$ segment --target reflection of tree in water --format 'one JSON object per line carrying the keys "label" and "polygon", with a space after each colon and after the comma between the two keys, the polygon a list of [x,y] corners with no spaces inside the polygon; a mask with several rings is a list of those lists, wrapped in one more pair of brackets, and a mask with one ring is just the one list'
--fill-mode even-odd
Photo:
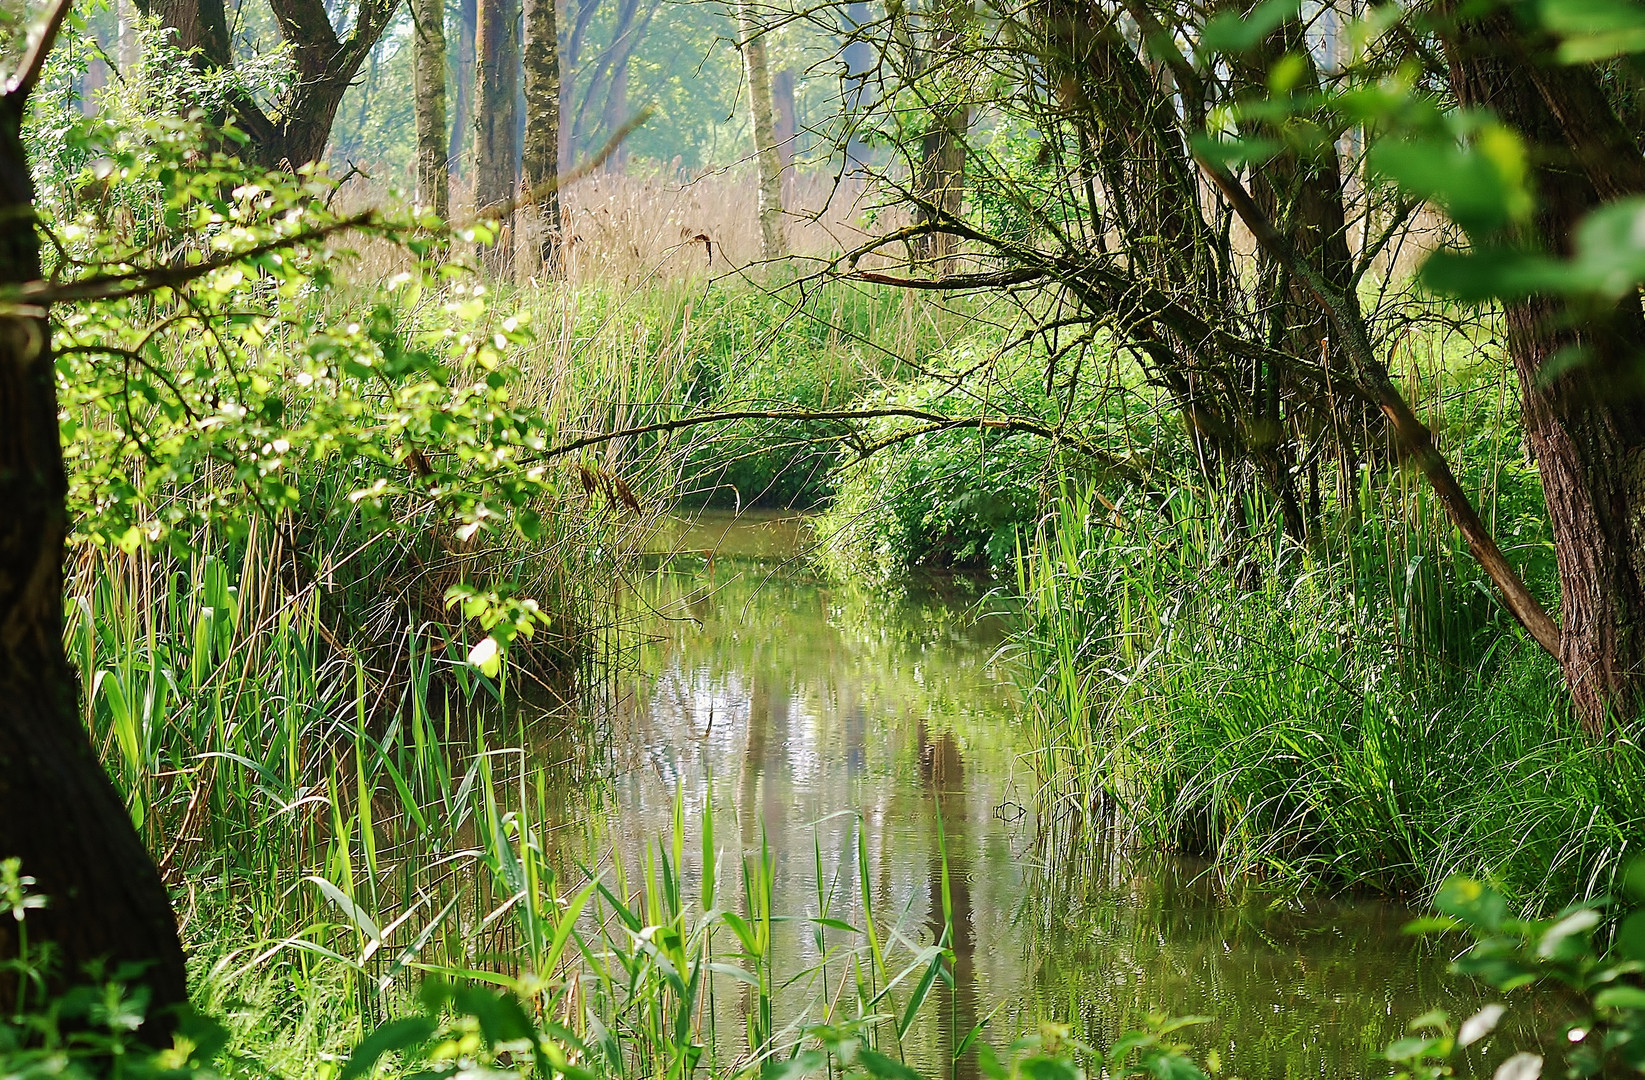
{"label": "reflection of tree in water", "polygon": [[963,1061],[956,1059],[956,1049],[978,1021],[978,990],[975,969],[976,934],[972,890],[973,871],[969,840],[969,813],[964,760],[953,732],[944,730],[933,739],[927,722],[922,718],[918,724],[920,770],[926,794],[932,799],[946,835],[946,856],[951,927],[945,927],[943,846],[932,840],[929,876],[929,926],[934,942],[950,929],[952,993],[948,1007],[942,1010],[938,1044],[955,1080],[977,1076],[975,1054],[968,1053]]}
{"label": "reflection of tree in water", "polygon": [[792,691],[787,683],[768,673],[752,672],[746,742],[740,769],[737,809],[745,851],[759,846],[761,826],[773,837],[785,835],[787,827],[786,790],[792,783],[787,757],[791,734]]}

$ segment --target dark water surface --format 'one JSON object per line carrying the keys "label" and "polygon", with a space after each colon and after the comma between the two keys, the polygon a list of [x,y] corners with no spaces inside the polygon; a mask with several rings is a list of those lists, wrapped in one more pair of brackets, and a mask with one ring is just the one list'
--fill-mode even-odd
{"label": "dark water surface", "polygon": [[[862,926],[861,880],[868,881],[878,927],[903,963],[941,931],[945,847],[956,958],[953,989],[937,984],[937,1007],[914,1025],[903,1045],[907,1060],[931,1077],[976,1075],[972,1054],[953,1056],[968,1030],[992,1015],[986,1038],[998,1045],[1045,1020],[1069,1024],[1078,1038],[1102,1043],[1149,1012],[1214,1017],[1190,1038],[1229,1077],[1375,1077],[1393,1071],[1373,1057],[1417,1014],[1438,1005],[1463,1020],[1485,999],[1444,972],[1448,957],[1399,933],[1411,912],[1382,903],[1231,897],[1200,866],[1158,854],[1059,842],[1052,824],[1035,821],[1032,747],[1022,733],[1009,670],[996,658],[1007,629],[1003,617],[976,618],[983,586],[954,581],[915,583],[893,593],[825,583],[796,558],[808,541],[799,520],[747,515],[737,520],[706,515],[663,536],[657,571],[636,583],[631,601],[648,637],[617,695],[611,734],[612,777],[588,821],[597,857],[641,865],[644,845],[669,833],[677,795],[683,799],[693,844],[710,791],[724,882],[735,880],[737,858],[769,845],[775,868],[777,914],[828,916]],[[778,994],[778,1031],[810,1003],[843,992],[850,1013],[850,962],[836,957],[821,971],[814,924],[798,920],[778,925],[778,971],[801,976]],[[1474,1071],[1513,1049],[1500,1037],[1475,1057]],[[748,1002],[727,992],[717,1006],[734,1012]]]}

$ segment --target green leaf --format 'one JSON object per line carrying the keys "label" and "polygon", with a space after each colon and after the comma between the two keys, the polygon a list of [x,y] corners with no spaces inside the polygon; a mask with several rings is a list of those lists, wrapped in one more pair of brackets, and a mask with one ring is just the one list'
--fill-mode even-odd
{"label": "green leaf", "polygon": [[1300,10],[1300,0],[1262,0],[1245,15],[1230,12],[1218,15],[1208,20],[1201,32],[1198,48],[1202,61],[1212,53],[1242,53],[1250,51],[1287,21],[1297,17]]}
{"label": "green leaf", "polygon": [[1494,931],[1500,927],[1507,912],[1506,902],[1500,893],[1474,880],[1463,878],[1452,878],[1443,885],[1435,898],[1434,905],[1439,911],[1473,927]]}
{"label": "green leaf", "polygon": [[450,991],[450,1002],[456,1010],[479,1021],[482,1035],[490,1046],[534,1038],[534,1029],[518,1000],[511,995],[472,985],[454,985]]}
{"label": "green leaf", "polygon": [[402,1051],[426,1042],[436,1031],[436,1025],[426,1017],[414,1016],[384,1023],[354,1048],[336,1080],[354,1080],[371,1072],[383,1055],[391,1052]]}
{"label": "green leaf", "polygon": [[1605,988],[1595,995],[1594,1004],[1600,1008],[1641,1010],[1645,1010],[1645,989],[1630,985],[1616,985]]}
{"label": "green leaf", "polygon": [[1588,935],[1600,921],[1600,914],[1591,908],[1581,908],[1560,918],[1543,933],[1536,950],[1538,956],[1545,958],[1554,958],[1566,952],[1567,941],[1577,947],[1586,942]]}
{"label": "green leaf", "polygon": [[896,1060],[866,1047],[860,1047],[856,1054],[856,1060],[867,1073],[883,1080],[922,1080],[914,1070]]}
{"label": "green leaf", "polygon": [[1402,135],[1379,140],[1368,153],[1368,165],[1374,174],[1393,181],[1406,191],[1440,206],[1451,219],[1471,233],[1488,233],[1531,212],[1533,206],[1525,146],[1517,133],[1499,124],[1487,123],[1478,128],[1466,142],[1448,132],[1429,135]]}
{"label": "green leaf", "polygon": [[827,1055],[821,1051],[809,1049],[783,1061],[767,1060],[762,1066],[760,1072],[761,1080],[792,1080],[818,1071],[827,1064]]}
{"label": "green leaf", "polygon": [[1144,1055],[1142,1061],[1143,1067],[1158,1080],[1206,1080],[1204,1072],[1189,1058],[1178,1050],[1155,1050]]}
{"label": "green leaf", "polygon": [[367,937],[374,942],[380,942],[382,935],[380,929],[372,918],[337,886],[325,878],[311,875],[306,878],[350,918],[351,922]]}
{"label": "green leaf", "polygon": [[1544,28],[1563,39],[1557,54],[1559,61],[1566,64],[1593,63],[1623,55],[1645,51],[1645,8],[1632,0],[1539,0],[1533,8],[1535,20]]}
{"label": "green leaf", "polygon": [[1395,1062],[1413,1061],[1440,1051],[1449,1040],[1441,1038],[1413,1037],[1405,1037],[1390,1043],[1383,1053],[1388,1060]]}
{"label": "green leaf", "polygon": [[1614,948],[1626,958],[1638,961],[1645,961],[1645,911],[1636,911],[1625,918],[1620,925],[1615,938]]}

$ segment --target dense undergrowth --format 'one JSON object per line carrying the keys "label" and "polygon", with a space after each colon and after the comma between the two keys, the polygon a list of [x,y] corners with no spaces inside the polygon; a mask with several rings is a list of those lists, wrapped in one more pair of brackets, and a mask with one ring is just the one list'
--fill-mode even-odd
{"label": "dense undergrowth", "polygon": [[[570,792],[598,787],[606,768],[597,711],[579,711],[619,647],[608,594],[655,518],[676,504],[820,506],[825,561],[839,574],[1017,566],[1027,615],[1019,646],[1049,813],[1072,814],[1141,843],[1206,854],[1228,873],[1428,898],[1456,872],[1487,878],[1526,908],[1603,894],[1645,820],[1645,759],[1629,738],[1599,751],[1565,714],[1551,664],[1520,639],[1416,482],[1383,463],[1315,484],[1324,506],[1308,543],[1287,541],[1262,499],[1207,501],[1182,437],[1164,419],[1126,420],[1125,440],[1152,424],[1154,456],[1117,457],[1121,414],[1136,404],[1113,395],[1066,413],[1035,349],[1006,350],[1012,328],[975,301],[938,307],[885,288],[725,281],[480,287],[462,251],[433,245],[420,222],[376,220],[357,254],[334,232],[173,287],[66,309],[57,330],[76,535],[65,610],[88,728],[179,903],[198,1004],[222,1020],[229,1073],[334,1074],[380,1020],[401,1023],[376,1049],[508,1067],[512,1054],[569,1054],[537,1070],[624,1077],[850,1068],[901,1079],[900,1044],[945,979],[945,943],[893,932],[864,879],[842,920],[819,863],[815,911],[772,911],[770,853],[716,847],[710,815],[684,805],[639,866],[581,866],[588,838],[548,827],[579,816]],[[166,121],[128,129],[62,114],[41,180],[63,270],[241,249],[311,221],[335,226],[324,177],[246,177],[225,160],[198,167],[199,131]],[[1538,589],[1552,591],[1540,496],[1500,394],[1501,371],[1455,371],[1443,360],[1425,374],[1449,453]],[[691,413],[887,408],[941,411],[953,421],[746,418],[673,432],[657,426]],[[1190,1076],[1164,1027],[1102,1054],[1110,1075]],[[805,921],[816,955],[789,971],[774,966],[771,926]],[[1017,1075],[1073,1076],[1063,1042],[1019,1046]],[[509,997],[417,995],[428,978],[507,987]],[[1108,498],[1121,469],[1144,473],[1145,493]],[[984,392],[961,388],[960,376],[1001,357]],[[567,453],[557,449],[588,435],[646,428]]]}
{"label": "dense undergrowth", "polygon": [[[1456,873],[1486,877],[1531,909],[1606,892],[1645,821],[1645,757],[1630,735],[1598,747],[1567,710],[1553,662],[1520,633],[1417,477],[1362,469],[1331,492],[1324,529],[1304,547],[1288,541],[1263,499],[1246,500],[1244,532],[1229,530],[1230,507],[1178,489],[1163,512],[1139,498],[1108,501],[1093,492],[1064,491],[1019,563],[1019,582],[1029,601],[1021,644],[1048,801],[1141,842],[1210,857],[1224,872],[1328,889],[1359,887],[1422,900]],[[1464,379],[1441,379],[1454,462],[1541,594],[1554,593],[1551,552],[1534,471],[1521,458],[1511,422],[1468,402],[1495,397]]]}

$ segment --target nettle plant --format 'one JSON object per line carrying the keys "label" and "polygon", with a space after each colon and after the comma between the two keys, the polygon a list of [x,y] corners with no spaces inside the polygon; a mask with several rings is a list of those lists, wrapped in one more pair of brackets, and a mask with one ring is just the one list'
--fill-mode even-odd
{"label": "nettle plant", "polygon": [[[38,95],[26,137],[46,149],[35,157],[47,280],[11,302],[51,306],[74,540],[100,549],[169,549],[184,558],[205,532],[232,542],[261,518],[291,532],[292,522],[351,522],[364,529],[440,536],[446,550],[473,550],[482,533],[536,540],[563,477],[541,456],[555,435],[552,417],[517,400],[510,358],[532,342],[526,320],[496,310],[486,289],[452,252],[452,244],[489,241],[488,225],[457,229],[405,209],[334,210],[338,186],[322,168],[285,172],[250,169],[235,154],[245,137],[231,126],[211,122],[196,104],[257,87],[178,86],[188,61],[155,36],[142,72],[165,72],[139,111],[122,103],[146,97],[142,86],[120,85],[95,116],[85,116],[70,93]],[[393,266],[386,278],[356,289],[348,279],[362,241]],[[68,87],[88,48],[82,42],[56,52],[45,85]],[[460,597],[472,614],[499,610],[518,626],[520,608],[470,591]]]}

